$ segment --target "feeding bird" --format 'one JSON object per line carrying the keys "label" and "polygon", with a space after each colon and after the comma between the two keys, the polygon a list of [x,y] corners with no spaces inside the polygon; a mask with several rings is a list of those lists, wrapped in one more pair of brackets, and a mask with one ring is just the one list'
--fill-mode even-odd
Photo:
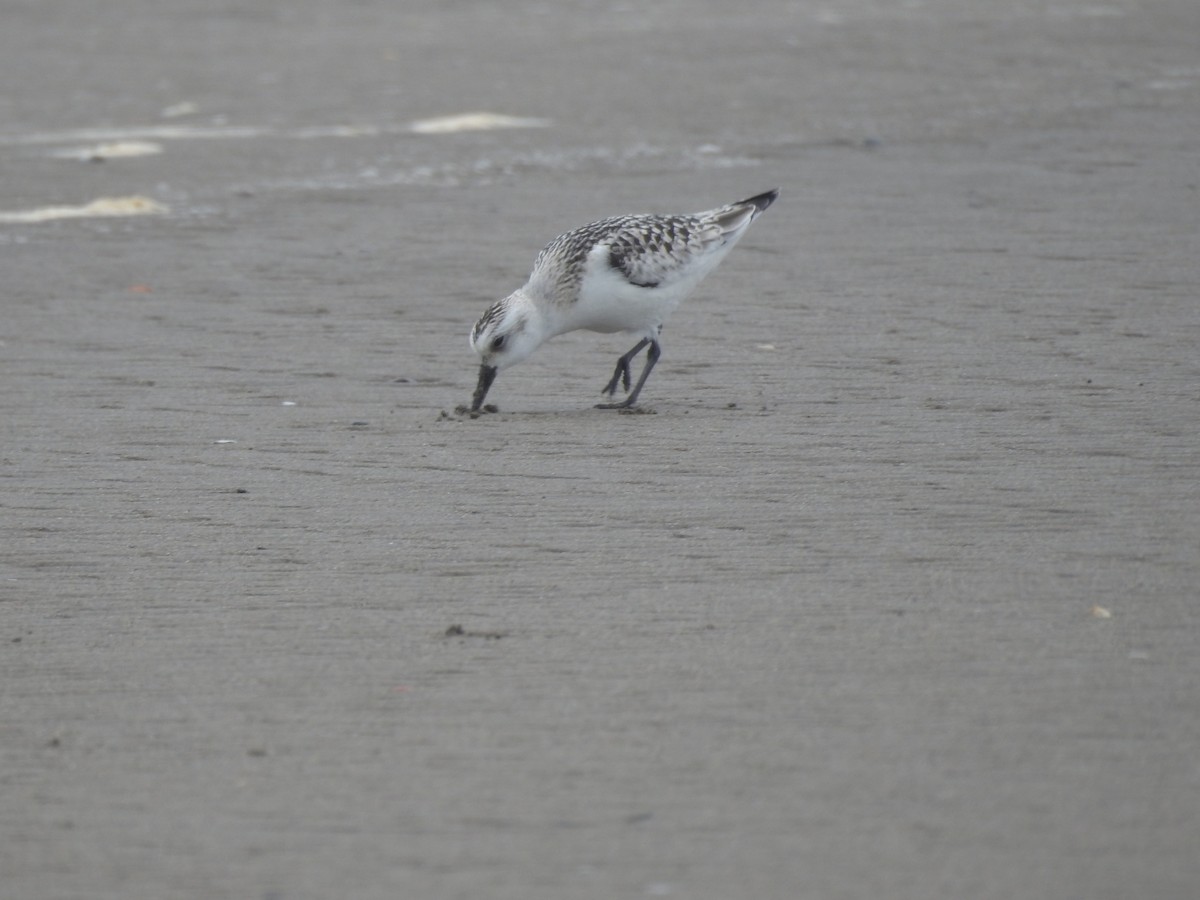
{"label": "feeding bird", "polygon": [[[639,336],[638,342],[618,359],[612,378],[602,391],[611,400],[596,407],[604,409],[632,408],[661,354],[660,332],[667,317],[725,257],[759,215],[778,197],[778,189],[700,213],[676,215],[627,215],[603,219],[558,236],[539,253],[526,284],[490,307],[471,329],[470,345],[482,359],[470,412],[478,415],[498,372],[525,359],[545,341],[557,335],[579,329],[603,333],[626,332]],[[647,345],[645,364],[631,391],[631,363]],[[626,393],[621,399],[613,399],[619,385]]]}

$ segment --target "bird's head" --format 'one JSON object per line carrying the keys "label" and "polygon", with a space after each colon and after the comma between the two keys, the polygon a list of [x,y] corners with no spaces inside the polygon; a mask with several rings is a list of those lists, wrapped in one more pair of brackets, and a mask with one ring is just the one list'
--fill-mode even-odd
{"label": "bird's head", "polygon": [[484,365],[499,370],[524,360],[542,342],[536,309],[531,302],[519,291],[492,305],[478,321],[472,330],[470,337],[470,345],[480,357]]}
{"label": "bird's head", "polygon": [[533,304],[520,290],[489,307],[473,328],[470,335],[470,346],[481,358],[480,375],[472,406],[473,411],[478,411],[488,390],[498,371],[521,361],[530,355],[543,340],[538,312]]}

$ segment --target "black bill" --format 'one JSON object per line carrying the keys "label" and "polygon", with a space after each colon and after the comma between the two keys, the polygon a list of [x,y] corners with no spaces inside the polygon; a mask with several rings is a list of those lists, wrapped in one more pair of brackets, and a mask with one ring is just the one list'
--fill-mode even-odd
{"label": "black bill", "polygon": [[472,413],[480,411],[487,393],[491,386],[496,376],[498,369],[494,367],[483,364],[480,368],[478,383],[474,393],[471,408]]}

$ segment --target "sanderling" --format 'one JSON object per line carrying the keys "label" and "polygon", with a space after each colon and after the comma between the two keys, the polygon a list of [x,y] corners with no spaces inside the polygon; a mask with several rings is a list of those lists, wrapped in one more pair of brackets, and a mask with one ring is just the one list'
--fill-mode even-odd
{"label": "sanderling", "polygon": [[[605,333],[626,332],[641,335],[638,344],[618,359],[614,374],[602,392],[612,397],[620,383],[627,394],[622,400],[597,405],[606,410],[633,406],[661,353],[659,336],[666,317],[719,263],[745,233],[751,223],[777,198],[777,189],[741,201],[692,215],[631,215],[608,218],[565,233],[549,243],[536,258],[528,283],[489,308],[473,327],[469,344],[483,358],[470,412],[477,415],[499,370],[523,360],[550,337],[578,329]],[[630,361],[648,344],[645,366],[631,391]]]}

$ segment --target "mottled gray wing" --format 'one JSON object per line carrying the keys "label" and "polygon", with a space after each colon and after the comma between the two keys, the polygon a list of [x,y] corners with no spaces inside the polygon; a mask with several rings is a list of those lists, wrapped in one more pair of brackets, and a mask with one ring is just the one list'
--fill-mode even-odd
{"label": "mottled gray wing", "polygon": [[699,255],[711,244],[722,240],[723,230],[718,224],[691,216],[639,216],[626,219],[605,241],[609,249],[609,264],[634,285],[651,288],[667,283]]}

